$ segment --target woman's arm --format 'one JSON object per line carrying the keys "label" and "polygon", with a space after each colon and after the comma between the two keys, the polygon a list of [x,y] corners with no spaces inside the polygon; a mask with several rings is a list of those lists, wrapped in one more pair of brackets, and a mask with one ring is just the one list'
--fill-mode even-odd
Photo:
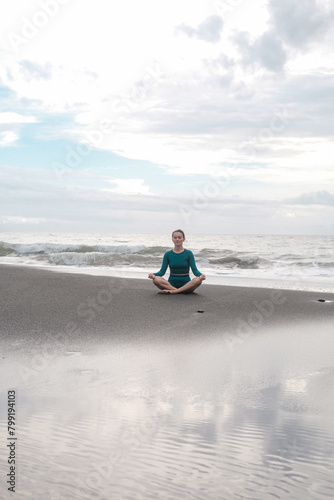
{"label": "woman's arm", "polygon": [[189,255],[189,264],[194,275],[196,276],[200,276],[203,274],[197,269],[196,265],[195,260],[193,253],[189,250],[188,249]]}
{"label": "woman's arm", "polygon": [[152,273],[156,276],[163,276],[166,272],[169,262],[168,256],[168,252],[167,251],[164,255],[162,264],[161,268],[158,272],[154,273]]}

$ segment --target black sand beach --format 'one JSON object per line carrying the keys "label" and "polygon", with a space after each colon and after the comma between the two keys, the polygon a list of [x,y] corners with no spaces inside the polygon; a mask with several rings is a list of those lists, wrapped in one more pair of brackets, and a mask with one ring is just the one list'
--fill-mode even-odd
{"label": "black sand beach", "polygon": [[[334,493],[330,470],[333,466],[334,434],[330,424],[333,407],[334,352],[333,345],[334,294],[225,286],[202,285],[195,293],[187,295],[159,295],[150,281],[63,273],[17,266],[1,266],[1,370],[2,408],[8,389],[16,389],[20,445],[20,479],[17,483],[18,498],[204,498],[295,498],[323,498]],[[2,492],[7,491],[3,474]]]}
{"label": "black sand beach", "polygon": [[1,329],[2,339],[24,339],[33,343],[43,338],[45,333],[58,335],[62,331],[69,342],[93,342],[107,338],[127,341],[136,339],[163,340],[201,336],[219,335],[223,337],[229,334],[244,335],[259,332],[264,329],[285,326],[297,326],[323,323],[322,327],[334,319],[334,294],[258,288],[208,285],[204,283],[196,292],[188,295],[160,296],[150,280],[128,279],[63,273],[17,266],[0,266],[1,278],[0,282],[2,318]]}

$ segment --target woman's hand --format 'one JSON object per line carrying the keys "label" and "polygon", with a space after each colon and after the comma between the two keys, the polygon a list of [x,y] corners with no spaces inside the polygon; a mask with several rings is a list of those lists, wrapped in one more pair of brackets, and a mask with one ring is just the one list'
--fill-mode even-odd
{"label": "woman's hand", "polygon": [[201,281],[205,280],[206,278],[207,277],[203,274],[202,273],[199,277]]}
{"label": "woman's hand", "polygon": [[155,275],[152,273],[151,272],[148,276],[149,279],[154,279]]}

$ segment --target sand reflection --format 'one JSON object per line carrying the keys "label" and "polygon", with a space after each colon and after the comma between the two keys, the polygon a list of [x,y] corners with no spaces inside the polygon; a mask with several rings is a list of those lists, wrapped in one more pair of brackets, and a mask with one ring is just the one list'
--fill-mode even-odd
{"label": "sand reflection", "polygon": [[[326,324],[320,333],[310,325],[300,325],[299,330],[281,328],[249,337],[232,348],[223,340],[225,335],[199,338],[193,342],[156,342],[111,344],[58,354],[49,365],[23,380],[18,371],[11,373],[16,379],[20,420],[20,498],[30,498],[33,490],[35,499],[108,498],[136,499],[147,498],[205,498],[214,500],[229,498],[263,499],[270,498],[323,499],[334,495],[334,484],[331,473],[334,465],[334,430],[332,425],[334,365],[330,327]],[[27,363],[26,355],[22,354],[21,363]]]}

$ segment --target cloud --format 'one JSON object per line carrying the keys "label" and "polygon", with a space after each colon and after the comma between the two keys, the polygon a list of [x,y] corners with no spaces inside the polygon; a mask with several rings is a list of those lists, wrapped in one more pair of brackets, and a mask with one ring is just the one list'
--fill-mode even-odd
{"label": "cloud", "polygon": [[309,207],[282,200],[268,197],[268,192],[262,192],[262,196],[255,197],[247,190],[244,195],[232,196],[223,190],[205,190],[205,183],[193,194],[185,192],[181,195],[170,194],[149,196],[140,193],[126,194],[107,189],[108,181],[98,188],[93,176],[85,186],[76,182],[67,185],[55,183],[53,174],[39,169],[1,168],[0,197],[0,226],[4,231],[29,230],[54,231],[58,230],[97,231],[127,231],[145,232],[148,227],[154,232],[163,232],[171,226],[184,227],[187,231],[197,233],[205,232],[214,233],[218,226],[222,232],[274,232],[283,232],[291,234],[307,233],[310,227],[315,234],[324,234],[329,231],[332,217],[328,212],[332,207],[325,206]]}
{"label": "cloud", "polygon": [[[210,175],[226,166],[231,178],[226,195],[250,196],[255,200],[279,198],[278,206],[259,205],[259,212],[254,211],[254,230],[258,230],[257,216],[264,206],[271,215],[283,203],[285,213],[295,213],[296,228],[299,214],[328,213],[331,208],[320,195],[310,195],[310,191],[333,193],[334,78],[329,35],[330,0],[239,2],[238,8],[215,16],[209,3],[171,2],[163,6],[152,0],[110,6],[107,0],[102,0],[98,11],[86,3],[70,2],[65,15],[57,16],[18,52],[2,52],[0,124],[1,166],[7,168],[6,190],[1,188],[2,215],[35,219],[47,212],[49,221],[57,219],[67,228],[70,222],[84,228],[85,221],[108,222],[116,211],[123,221],[128,215],[134,221],[144,213],[147,221],[155,214],[159,231],[159,218],[177,216],[171,196],[184,198],[196,189],[203,190]],[[12,23],[8,22],[8,9],[0,8],[0,37],[5,43],[9,30],[19,29],[23,14],[32,19],[35,6],[31,2],[29,14],[24,6],[12,8]],[[245,221],[250,203],[209,203],[220,212]],[[62,187],[54,172],[48,179],[46,174],[57,161],[65,166]],[[202,211],[203,226],[211,224],[212,212]],[[78,162],[73,162],[72,145],[79,156]],[[95,146],[86,155],[83,143]],[[93,13],[98,16],[98,22],[91,23]],[[96,142],[88,138],[94,135],[102,138]],[[288,196],[296,202],[285,205]],[[122,50],[107,50],[108,47],[122,47]],[[17,176],[12,167],[21,167]],[[91,36],[87,37],[87,25]]]}
{"label": "cloud", "polygon": [[13,124],[32,123],[36,123],[37,121],[36,117],[26,115],[22,115],[14,112],[3,112],[1,113],[0,114],[0,124]]}
{"label": "cloud", "polygon": [[213,15],[208,17],[196,28],[194,28],[183,23],[175,28],[176,33],[183,33],[190,37],[195,37],[202,40],[213,43],[216,43],[220,41],[221,33],[223,26],[223,19],[217,15]]}
{"label": "cloud", "polygon": [[[144,231],[148,226],[157,232],[161,231],[164,224],[169,224],[174,221],[173,226],[177,224],[179,217],[178,205],[172,196],[149,196],[139,193],[126,194],[109,189],[107,180],[102,187],[95,187],[97,181],[92,177],[86,185],[68,184],[57,183],[53,174],[40,169],[10,168],[3,167],[0,171],[0,229],[2,222],[4,231],[14,231],[19,229],[30,230],[37,224],[39,230],[43,231],[68,229],[78,231],[82,230],[93,231],[99,230],[120,231],[120,223],[123,231]],[[82,177],[78,172],[78,178]]]}
{"label": "cloud", "polygon": [[204,60],[204,64],[211,70],[216,70],[220,71],[221,69],[228,70],[234,67],[236,63],[234,59],[227,56],[223,53],[221,53],[218,57],[212,60]]}
{"label": "cloud", "polygon": [[23,115],[13,112],[2,112],[0,115],[0,146],[7,146],[19,140],[19,130],[23,124],[36,123],[37,119],[33,116]]}
{"label": "cloud", "polygon": [[251,43],[249,39],[249,35],[245,32],[241,32],[236,35],[234,39],[235,42],[241,52],[242,62],[245,66],[258,63],[263,67],[270,71],[277,72],[282,71],[287,60],[287,54],[282,44],[274,32],[268,31]]}
{"label": "cloud", "polygon": [[26,79],[29,81],[35,79],[41,79],[50,80],[52,75],[51,71],[51,67],[50,63],[38,64],[29,60],[24,60],[19,62],[20,68],[21,66],[21,71]]}
{"label": "cloud", "polygon": [[32,224],[37,225],[43,222],[47,222],[45,218],[35,218],[11,216],[2,216],[0,219],[0,224],[4,224],[4,225],[8,224],[15,225]]}
{"label": "cloud", "polygon": [[149,195],[150,187],[144,185],[144,179],[114,179],[110,181],[112,184],[116,184],[116,187],[112,189],[112,192],[124,194],[138,194]]}
{"label": "cloud", "polygon": [[277,0],[269,0],[269,11],[272,17],[272,22],[278,37],[290,46],[302,49],[312,41],[322,38],[327,32],[332,25],[334,16],[334,11],[332,7],[328,8],[319,1],[311,0],[291,0],[287,1]]}
{"label": "cloud", "polygon": [[0,145],[3,146],[7,145],[14,142],[18,140],[19,137],[15,132],[11,131],[8,131],[0,133]]}
{"label": "cloud", "polygon": [[319,1],[313,0],[292,0],[288,2],[284,2],[280,0],[269,0],[268,9],[270,15],[268,29],[263,34],[251,41],[248,32],[239,32],[234,37],[234,42],[241,53],[241,61],[246,66],[258,64],[270,71],[277,72],[282,71],[291,53],[291,49],[307,50],[312,42],[320,40],[325,37],[333,24],[334,16],[334,9]]}
{"label": "cloud", "polygon": [[334,194],[331,193],[325,190],[321,191],[316,191],[308,193],[304,193],[299,196],[295,198],[292,198],[286,201],[292,204],[307,205],[317,205],[330,206],[334,206]]}

